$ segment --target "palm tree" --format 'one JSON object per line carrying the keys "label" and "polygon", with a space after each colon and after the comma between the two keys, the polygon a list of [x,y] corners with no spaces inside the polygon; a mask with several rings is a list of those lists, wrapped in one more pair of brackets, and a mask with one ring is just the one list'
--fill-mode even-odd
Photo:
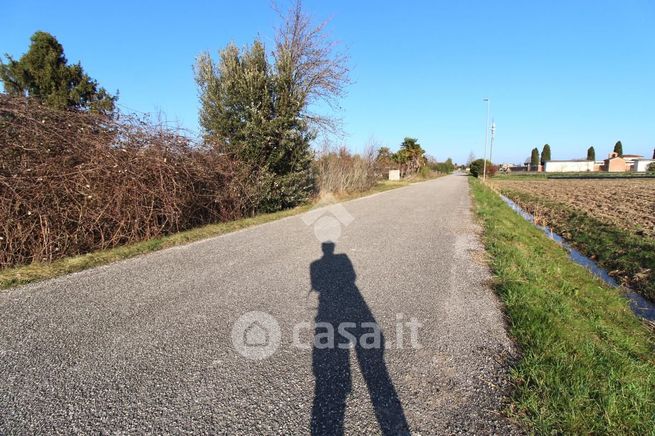
{"label": "palm tree", "polygon": [[425,158],[424,156],[425,152],[417,141],[419,140],[415,138],[406,137],[400,146],[400,150],[395,155],[396,161],[404,167],[404,173],[416,173],[425,163]]}

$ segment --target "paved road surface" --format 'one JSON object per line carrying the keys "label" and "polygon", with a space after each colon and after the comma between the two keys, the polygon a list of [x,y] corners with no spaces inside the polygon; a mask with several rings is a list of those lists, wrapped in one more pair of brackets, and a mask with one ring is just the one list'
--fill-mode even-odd
{"label": "paved road surface", "polygon": [[[505,433],[511,429],[499,412],[506,384],[506,365],[514,349],[506,334],[498,301],[487,285],[489,274],[481,262],[481,248],[472,216],[466,177],[454,175],[344,203],[344,209],[323,210],[323,218],[337,215],[345,224],[335,245],[322,244],[314,234],[333,219],[316,219],[318,214],[292,217],[246,230],[0,293],[0,433],[165,433],[294,434],[302,433],[395,434],[410,431],[423,435],[454,432]],[[252,311],[267,312],[280,323],[279,347],[268,359],[250,360],[236,352],[231,339],[233,325],[242,314]],[[275,331],[262,319],[243,332],[244,349],[263,353],[276,343]],[[337,334],[331,349],[328,329],[323,323],[355,322],[347,331],[356,345],[347,349],[346,336]],[[315,333],[328,348],[311,348]],[[376,322],[383,331],[376,341],[375,329],[365,322]],[[414,339],[422,348],[412,347],[412,329],[416,332]]]}

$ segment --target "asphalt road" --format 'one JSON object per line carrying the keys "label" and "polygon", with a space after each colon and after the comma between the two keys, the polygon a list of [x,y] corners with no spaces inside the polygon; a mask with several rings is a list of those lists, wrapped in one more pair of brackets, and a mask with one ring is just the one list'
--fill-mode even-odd
{"label": "asphalt road", "polygon": [[[500,412],[507,388],[507,362],[516,353],[506,333],[500,304],[488,284],[490,278],[472,214],[466,177],[454,175],[359,199],[268,224],[0,293],[0,434],[143,433],[315,434],[384,434],[504,433],[515,431]],[[279,325],[279,336],[266,319],[249,319],[245,331],[232,330],[240,316],[255,310],[273,316]],[[353,322],[345,331],[351,336],[339,335],[336,323]],[[325,323],[334,324],[334,347]],[[337,241],[334,245],[320,243],[327,237]]]}

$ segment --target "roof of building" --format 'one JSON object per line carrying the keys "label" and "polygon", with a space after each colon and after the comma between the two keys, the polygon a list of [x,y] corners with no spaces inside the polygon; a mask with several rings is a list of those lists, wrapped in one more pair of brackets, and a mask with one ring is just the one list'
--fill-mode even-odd
{"label": "roof of building", "polygon": [[626,157],[633,158],[642,158],[645,156],[639,155],[629,154],[625,154],[621,157],[626,158]]}
{"label": "roof of building", "polygon": [[552,160],[546,161],[546,163],[551,162],[592,162],[594,161],[583,159],[571,159],[567,160]]}

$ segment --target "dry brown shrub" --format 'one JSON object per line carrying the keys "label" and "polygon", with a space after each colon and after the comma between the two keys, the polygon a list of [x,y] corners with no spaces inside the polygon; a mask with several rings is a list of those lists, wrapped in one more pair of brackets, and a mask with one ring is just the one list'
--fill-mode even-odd
{"label": "dry brown shrub", "polygon": [[336,193],[359,192],[365,191],[373,187],[378,179],[376,175],[375,161],[372,151],[367,152],[362,156],[351,153],[344,147],[335,150],[325,146],[315,161],[316,170],[317,184],[320,193]]}
{"label": "dry brown shrub", "polygon": [[54,259],[122,245],[168,234],[200,225],[238,218],[254,210],[262,197],[258,176],[214,147],[194,143],[180,132],[133,117],[124,117],[119,120],[86,113],[53,110],[27,100],[0,95],[0,267]]}

